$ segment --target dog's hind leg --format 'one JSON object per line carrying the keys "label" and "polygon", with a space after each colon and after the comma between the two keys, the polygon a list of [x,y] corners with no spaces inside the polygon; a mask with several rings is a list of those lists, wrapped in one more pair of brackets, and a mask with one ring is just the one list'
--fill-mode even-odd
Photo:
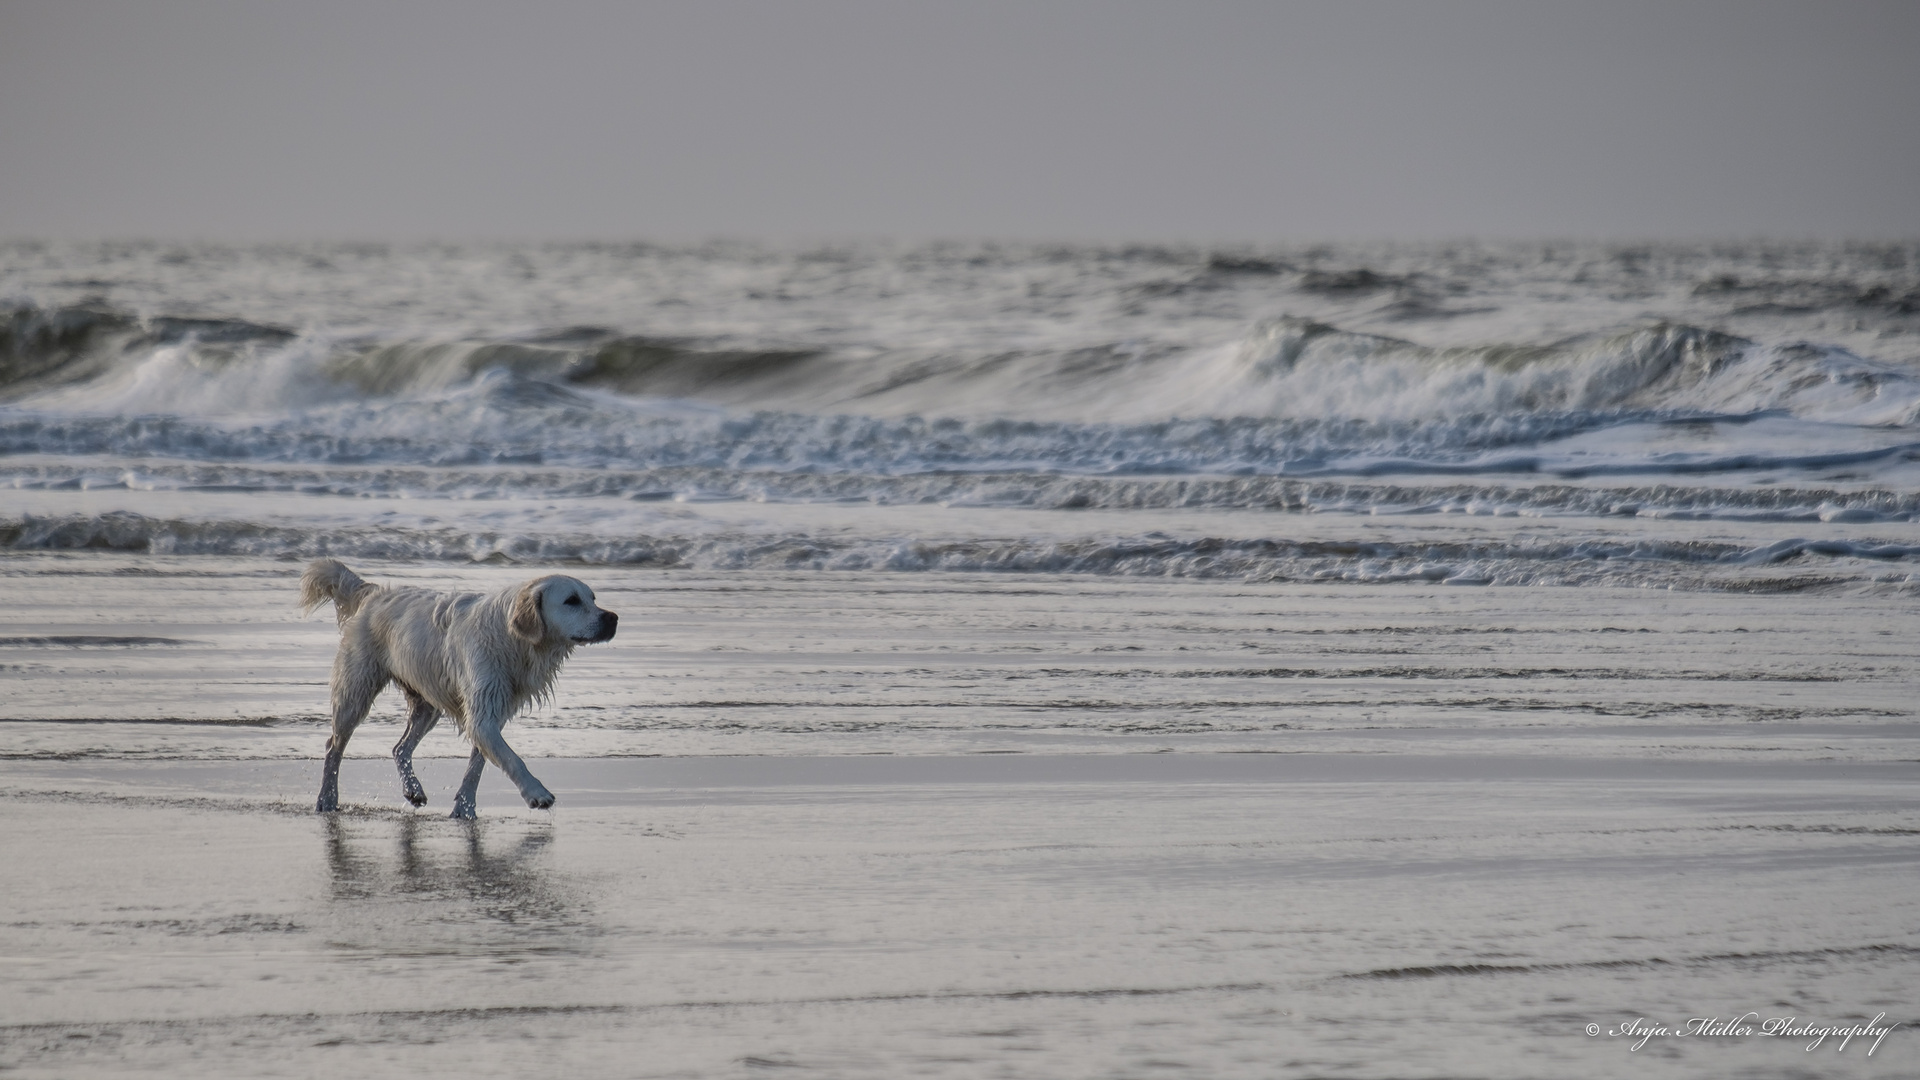
{"label": "dog's hind leg", "polygon": [[409,708],[408,725],[402,737],[393,749],[393,756],[399,772],[405,796],[413,806],[423,806],[429,800],[411,764],[411,758],[418,744],[434,727],[440,718],[440,712],[421,697],[410,687],[400,684]]}
{"label": "dog's hind leg", "polygon": [[315,810],[324,813],[338,811],[338,775],[345,748],[354,731],[367,714],[374,700],[387,683],[388,676],[377,664],[363,660],[344,643],[336,661],[332,684],[333,712],[332,732],[327,745],[321,788]]}
{"label": "dog's hind leg", "polygon": [[487,760],[477,747],[472,752],[462,783],[455,797],[453,810],[450,816],[457,819],[472,819],[477,817],[477,788]]}

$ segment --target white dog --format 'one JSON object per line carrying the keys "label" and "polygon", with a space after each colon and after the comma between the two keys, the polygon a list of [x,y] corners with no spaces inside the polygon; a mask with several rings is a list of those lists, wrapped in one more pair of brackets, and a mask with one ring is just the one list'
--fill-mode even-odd
{"label": "white dog", "polygon": [[576,645],[604,642],[614,638],[618,615],[597,608],[592,590],[574,578],[559,575],[538,578],[496,595],[435,593],[415,588],[389,588],[368,583],[336,560],[314,561],[301,577],[303,612],[329,601],[334,604],[342,638],[332,673],[332,723],[317,810],[324,813],[338,810],[338,770],[349,739],[389,681],[400,685],[410,709],[407,730],[393,751],[406,797],[416,806],[426,804],[427,796],[410,763],[413,750],[444,714],[453,717],[474,748],[451,814],[456,818],[474,818],[478,782],[488,761],[507,773],[531,808],[550,808],[555,798],[501,737],[505,722],[528,703],[547,698],[563,663]]}

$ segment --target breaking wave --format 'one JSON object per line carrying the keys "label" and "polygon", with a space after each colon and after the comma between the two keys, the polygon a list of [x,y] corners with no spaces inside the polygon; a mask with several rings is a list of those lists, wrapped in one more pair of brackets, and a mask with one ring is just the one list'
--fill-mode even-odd
{"label": "breaking wave", "polygon": [[1920,412],[1920,382],[1907,370],[1811,343],[1767,347],[1725,333],[1666,322],[1556,343],[1437,348],[1299,318],[1261,321],[1232,343],[1184,348],[1126,343],[975,355],[904,349],[862,353],[824,345],[765,343],[745,346],[713,340],[631,335],[600,327],[566,327],[507,338],[336,337],[231,319],[140,317],[102,304],[44,308],[28,305],[11,310],[0,334],[0,398],[64,410],[215,415],[307,409],[317,404],[427,398],[502,377],[649,399],[693,399],[750,409],[894,416],[1001,416],[1096,423],[1196,417],[1371,423],[1463,417],[1640,413],[1738,415],[1780,410],[1805,419],[1905,425]]}
{"label": "breaking wave", "polygon": [[[1262,323],[1230,345],[1182,349],[1107,347],[968,357],[889,352],[861,356],[826,347],[734,347],[573,327],[507,340],[341,339],[237,320],[146,318],[99,306],[24,307],[9,315],[0,355],[0,454],[108,455],[314,463],[541,464],[639,468],[690,467],[876,474],[1009,470],[1093,474],[1339,475],[1549,473],[1568,477],[1832,468],[1920,459],[1920,378],[1833,347],[1769,346],[1712,331],[1664,323],[1556,345],[1438,349],[1294,318]],[[1661,434],[1701,423],[1719,425],[1708,441]],[[1787,439],[1778,422],[1799,422]]]}

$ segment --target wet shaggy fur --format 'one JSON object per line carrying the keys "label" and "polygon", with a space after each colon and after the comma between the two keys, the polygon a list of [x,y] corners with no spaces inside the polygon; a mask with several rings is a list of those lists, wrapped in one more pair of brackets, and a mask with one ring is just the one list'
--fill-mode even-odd
{"label": "wet shaggy fur", "polygon": [[368,583],[337,560],[321,559],[304,571],[301,584],[303,612],[331,601],[339,623],[341,640],[332,673],[332,721],[317,811],[338,810],[338,771],[348,740],[387,684],[398,684],[410,708],[406,731],[393,751],[406,797],[417,807],[428,799],[411,765],[412,752],[443,715],[452,717],[474,747],[451,816],[475,817],[477,785],[487,762],[507,772],[531,808],[548,808],[555,800],[501,736],[506,721],[529,704],[547,698],[564,662],[576,645],[611,640],[617,625],[617,614],[597,608],[591,588],[574,578],[557,575],[538,578],[497,594],[446,594],[415,588],[392,588]]}

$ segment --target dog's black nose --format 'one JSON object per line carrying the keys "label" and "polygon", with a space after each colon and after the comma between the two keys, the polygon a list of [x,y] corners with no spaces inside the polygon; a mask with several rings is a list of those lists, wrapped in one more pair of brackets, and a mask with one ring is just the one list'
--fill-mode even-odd
{"label": "dog's black nose", "polygon": [[596,636],[599,641],[611,640],[615,635],[618,619],[617,613],[609,611],[602,611],[600,625]]}

